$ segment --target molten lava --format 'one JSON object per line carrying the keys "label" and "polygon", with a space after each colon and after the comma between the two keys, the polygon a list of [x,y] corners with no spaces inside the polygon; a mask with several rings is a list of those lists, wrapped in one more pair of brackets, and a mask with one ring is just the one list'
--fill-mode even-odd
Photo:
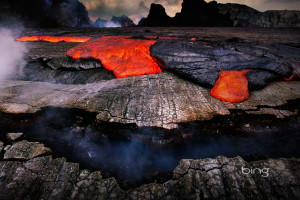
{"label": "molten lava", "polygon": [[244,101],[249,98],[248,84],[248,80],[246,76],[243,75],[252,70],[244,70],[242,71],[223,71],[221,72],[219,77],[211,91],[211,95],[215,97],[224,101],[231,102],[240,102]]}
{"label": "molten lava", "polygon": [[54,36],[25,36],[15,40],[20,41],[39,41],[56,42],[75,42],[82,43],[87,41],[91,39],[91,37],[86,37],[68,36],[58,36],[60,37]]}
{"label": "molten lava", "polygon": [[300,79],[300,75],[298,74],[294,74],[289,78],[284,78],[285,81],[289,81],[298,80]]}
{"label": "molten lava", "polygon": [[196,38],[189,38],[190,41],[196,41],[198,39]]}
{"label": "molten lava", "polygon": [[153,40],[129,39],[125,36],[105,36],[88,41],[67,51],[66,55],[74,59],[95,59],[99,60],[106,69],[113,71],[115,76],[119,78],[131,76],[150,74],[158,73],[162,71],[159,66],[155,61],[150,55],[150,47],[157,42]]}

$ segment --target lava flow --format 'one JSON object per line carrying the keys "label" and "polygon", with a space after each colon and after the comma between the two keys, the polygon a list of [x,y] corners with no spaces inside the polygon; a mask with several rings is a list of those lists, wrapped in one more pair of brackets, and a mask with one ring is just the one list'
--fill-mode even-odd
{"label": "lava flow", "polygon": [[109,70],[114,72],[114,75],[118,78],[141,75],[158,73],[162,71],[160,67],[150,55],[150,47],[157,42],[154,40],[129,39],[126,36],[103,36],[89,41],[73,48],[67,51],[66,55],[74,59],[96,59],[102,62],[103,67]]}
{"label": "lava flow", "polygon": [[26,36],[16,39],[18,41],[23,41],[21,42],[30,41],[39,41],[56,42],[73,42],[82,43],[87,41],[91,39],[91,37],[87,37],[69,36]]}
{"label": "lava flow", "polygon": [[243,70],[241,71],[223,71],[221,72],[219,77],[211,91],[211,95],[215,97],[224,101],[231,102],[240,102],[244,101],[249,98],[248,84],[248,80],[246,76],[243,75],[252,70]]}

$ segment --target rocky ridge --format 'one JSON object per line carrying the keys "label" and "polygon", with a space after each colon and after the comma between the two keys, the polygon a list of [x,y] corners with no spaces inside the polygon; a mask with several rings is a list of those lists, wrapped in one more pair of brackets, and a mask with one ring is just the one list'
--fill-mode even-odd
{"label": "rocky ridge", "polygon": [[246,5],[230,3],[224,4],[218,3],[214,1],[207,3],[203,0],[184,0],[182,6],[181,12],[177,13],[175,17],[170,17],[167,15],[163,6],[159,4],[152,4],[147,17],[142,19],[139,23],[140,26],[158,27],[183,26],[187,27],[204,26],[208,27],[217,26],[217,27],[224,26],[253,27],[266,27],[295,28],[300,27],[300,11],[294,10],[270,10],[263,12],[254,9]]}
{"label": "rocky ridge", "polygon": [[279,28],[288,27],[300,27],[300,11],[292,10],[270,10],[263,12],[258,11],[252,8],[245,5],[235,4],[227,3],[229,4],[218,4],[219,12],[223,14],[229,14],[230,18],[235,23],[232,25],[236,26],[249,27],[249,26],[256,27],[281,27]]}

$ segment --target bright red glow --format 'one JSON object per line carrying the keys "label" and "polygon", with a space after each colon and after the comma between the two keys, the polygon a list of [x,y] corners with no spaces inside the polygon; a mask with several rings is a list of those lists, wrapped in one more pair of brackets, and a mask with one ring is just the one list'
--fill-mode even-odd
{"label": "bright red glow", "polygon": [[284,78],[285,81],[289,81],[296,80],[300,79],[300,75],[298,74],[294,74],[289,78]]}
{"label": "bright red glow", "polygon": [[60,37],[54,36],[26,36],[16,39],[18,41],[24,41],[22,42],[29,41],[39,41],[56,42],[75,42],[82,43],[87,41],[91,39],[91,37],[86,37],[68,36],[58,36]]}
{"label": "bright red glow", "polygon": [[246,76],[244,76],[244,74],[252,70],[244,70],[242,71],[223,71],[221,72],[219,77],[211,91],[211,95],[215,97],[224,101],[231,102],[240,102],[244,101],[249,98],[248,84],[248,80]]}
{"label": "bright red glow", "polygon": [[197,38],[189,38],[189,40],[194,41],[196,41]]}
{"label": "bright red glow", "polygon": [[150,47],[157,42],[154,40],[128,39],[128,36],[104,36],[86,42],[69,50],[66,55],[74,59],[95,59],[99,60],[106,69],[113,71],[115,76],[119,78],[132,76],[158,73],[162,71],[159,66],[155,61],[150,55]]}

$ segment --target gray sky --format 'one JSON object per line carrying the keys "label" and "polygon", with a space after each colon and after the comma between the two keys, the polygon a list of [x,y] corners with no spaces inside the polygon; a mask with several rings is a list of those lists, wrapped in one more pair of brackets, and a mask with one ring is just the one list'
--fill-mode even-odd
{"label": "gray sky", "polygon": [[[174,16],[178,12],[180,12],[182,0],[80,0],[86,7],[89,13],[90,19],[94,20],[99,17],[106,19],[110,19],[113,15],[118,16],[122,15],[126,15],[133,19],[137,23],[142,17],[146,17],[149,11],[151,3],[157,3],[161,4],[165,7],[167,12],[169,16]],[[256,9],[260,11],[271,10],[280,10],[284,9],[293,10],[300,10],[300,0],[217,0],[218,3],[234,3],[245,4]],[[211,0],[205,0],[208,2]]]}

